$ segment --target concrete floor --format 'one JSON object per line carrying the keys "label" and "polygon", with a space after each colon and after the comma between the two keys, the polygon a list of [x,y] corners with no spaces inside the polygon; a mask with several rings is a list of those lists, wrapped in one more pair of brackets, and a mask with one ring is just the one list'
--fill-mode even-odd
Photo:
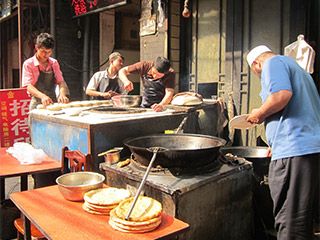
{"label": "concrete floor", "polygon": [[[5,181],[5,198],[8,199],[10,194],[14,192],[19,192],[20,190],[20,177],[14,177],[10,178],[6,178]],[[33,184],[34,186],[33,179],[30,175],[28,178],[28,189],[33,189]]]}

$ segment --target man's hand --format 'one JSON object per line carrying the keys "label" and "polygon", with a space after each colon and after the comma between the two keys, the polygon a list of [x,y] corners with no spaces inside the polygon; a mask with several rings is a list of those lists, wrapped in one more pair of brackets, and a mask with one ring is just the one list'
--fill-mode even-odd
{"label": "man's hand", "polygon": [[119,70],[118,75],[119,75],[119,79],[122,81],[124,88],[125,91],[129,92],[133,90],[134,89],[133,84],[128,78],[127,76],[130,75],[129,70],[128,72],[128,67],[129,66],[125,67]]}
{"label": "man's hand", "polygon": [[272,151],[271,147],[268,147],[267,152],[267,157],[272,157]]}
{"label": "man's hand", "polygon": [[119,95],[117,92],[110,90],[107,92],[101,92],[99,95],[99,96],[104,98],[105,99],[110,99],[114,96],[117,95]]}
{"label": "man's hand", "polygon": [[161,104],[154,104],[150,107],[156,112],[160,112],[164,110],[164,106]]}
{"label": "man's hand", "polygon": [[134,89],[133,84],[131,81],[128,80],[123,82],[125,91],[129,92],[133,90]]}
{"label": "man's hand", "polygon": [[260,109],[253,109],[249,116],[248,116],[246,120],[251,123],[254,124],[259,124],[263,122],[264,120],[261,116]]}
{"label": "man's hand", "polygon": [[109,93],[111,97],[118,95],[120,94],[114,91],[110,90],[107,92]]}
{"label": "man's hand", "polygon": [[43,106],[47,106],[53,103],[52,99],[46,95],[44,94],[42,98],[41,96],[41,102]]}
{"label": "man's hand", "polygon": [[68,103],[69,102],[69,98],[67,96],[60,94],[57,100],[58,100],[58,103]]}

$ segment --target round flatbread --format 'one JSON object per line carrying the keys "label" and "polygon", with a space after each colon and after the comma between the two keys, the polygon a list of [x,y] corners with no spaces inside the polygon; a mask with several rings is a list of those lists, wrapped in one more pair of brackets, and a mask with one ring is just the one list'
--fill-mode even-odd
{"label": "round flatbread", "polygon": [[[161,203],[156,200],[152,198],[143,196],[139,196],[137,201],[133,209],[129,218],[130,221],[135,221],[139,222],[149,220],[157,217],[160,216],[160,215],[162,211],[162,207]],[[126,217],[131,207],[134,200],[133,196],[121,202],[115,209],[115,215],[119,218],[125,220]]]}
{"label": "round flatbread", "polygon": [[118,204],[110,205],[98,205],[90,203],[86,201],[83,203],[90,208],[94,210],[111,210],[118,206]]}
{"label": "round flatbread", "polygon": [[161,221],[155,223],[150,225],[151,226],[134,227],[130,227],[116,223],[109,219],[109,225],[116,230],[123,232],[130,233],[143,233],[151,231],[157,228],[161,223]]}
{"label": "round flatbread", "polygon": [[82,208],[87,212],[93,214],[100,215],[104,215],[108,216],[109,214],[109,212],[105,212],[97,211],[90,209],[84,204],[82,204]]}
{"label": "round flatbread", "polygon": [[130,197],[130,193],[129,191],[125,189],[115,188],[110,187],[108,188],[104,188],[88,191],[90,192],[85,193],[84,198],[84,200],[92,204],[99,205],[114,205],[119,203],[123,200]]}
{"label": "round flatbread", "polygon": [[138,222],[133,221],[129,221],[118,218],[115,214],[115,210],[114,209],[110,211],[110,219],[114,222],[128,226],[136,227],[139,226],[144,226],[152,224],[156,222],[161,221],[161,215],[155,218],[149,220]]}
{"label": "round flatbread", "polygon": [[87,202],[82,203],[84,204],[86,208],[94,211],[103,212],[108,212],[108,213],[116,207],[116,206],[113,205],[112,207],[96,207],[95,205],[91,205]]}
{"label": "round flatbread", "polygon": [[249,114],[244,114],[242,115],[236,116],[230,120],[229,124],[230,128],[239,129],[248,129],[256,126],[256,124],[253,124],[247,121],[246,119],[248,118]]}
{"label": "round flatbread", "polygon": [[35,107],[38,109],[45,109],[46,108],[43,104],[39,104]]}
{"label": "round flatbread", "polygon": [[46,109],[52,111],[58,111],[62,110],[61,104],[59,103],[54,103],[52,104],[47,106]]}

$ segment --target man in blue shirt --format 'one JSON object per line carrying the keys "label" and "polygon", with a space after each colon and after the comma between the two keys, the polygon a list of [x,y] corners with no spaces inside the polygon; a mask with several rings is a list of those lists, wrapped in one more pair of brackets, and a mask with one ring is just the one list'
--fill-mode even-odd
{"label": "man in blue shirt", "polygon": [[260,123],[265,122],[267,140],[272,152],[272,160],[269,167],[269,186],[274,205],[275,226],[278,233],[278,240],[313,240],[313,218],[318,209],[314,199],[319,196],[320,128],[320,99],[312,77],[306,72],[291,58],[274,54],[268,47],[261,45],[251,50],[246,57],[252,72],[261,78],[261,89],[260,96],[263,104],[257,109],[253,109],[247,120],[252,123]]}

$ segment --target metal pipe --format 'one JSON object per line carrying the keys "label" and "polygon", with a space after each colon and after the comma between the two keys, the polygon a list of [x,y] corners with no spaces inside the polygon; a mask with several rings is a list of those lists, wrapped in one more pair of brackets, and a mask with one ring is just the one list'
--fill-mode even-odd
{"label": "metal pipe", "polygon": [[23,5],[24,1],[22,0],[18,0],[18,37],[19,55],[19,85],[22,86],[22,74],[23,56],[23,37],[22,37],[24,33],[23,32],[24,27],[23,24]]}
{"label": "metal pipe", "polygon": [[[88,81],[88,76],[89,52],[89,46],[90,28],[90,16],[85,16],[84,35],[83,55],[83,65],[82,70],[83,68],[82,81],[82,85],[84,89],[86,88]],[[85,91],[82,91],[82,98],[85,99]]]}
{"label": "metal pipe", "polygon": [[[57,38],[56,37],[56,33],[55,29],[56,31],[55,14],[55,0],[50,0],[50,30],[51,36],[52,34],[56,41]],[[55,50],[52,54],[52,56],[56,58],[57,56],[57,54]]]}

